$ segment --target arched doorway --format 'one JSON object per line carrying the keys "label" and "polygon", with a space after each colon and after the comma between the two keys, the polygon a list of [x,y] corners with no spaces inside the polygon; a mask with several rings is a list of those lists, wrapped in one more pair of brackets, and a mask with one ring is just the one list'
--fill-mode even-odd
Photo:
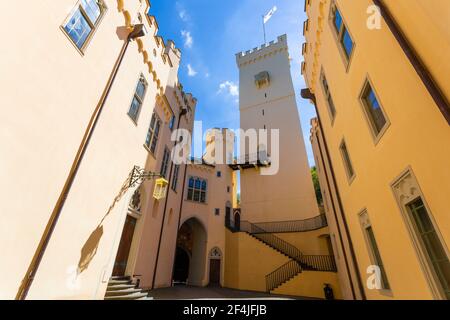
{"label": "arched doorway", "polygon": [[176,254],[174,264],[173,285],[184,284],[196,286],[202,286],[205,278],[206,248],[206,242],[207,238],[205,229],[199,220],[195,218],[191,218],[184,222],[178,233]]}
{"label": "arched doorway", "polygon": [[232,206],[230,202],[228,201],[226,202],[225,211],[225,225],[226,227],[230,227],[231,225],[231,220]]}
{"label": "arched doorway", "polygon": [[234,212],[234,226],[237,231],[241,230],[240,229],[240,224],[241,220],[240,209],[235,209]]}

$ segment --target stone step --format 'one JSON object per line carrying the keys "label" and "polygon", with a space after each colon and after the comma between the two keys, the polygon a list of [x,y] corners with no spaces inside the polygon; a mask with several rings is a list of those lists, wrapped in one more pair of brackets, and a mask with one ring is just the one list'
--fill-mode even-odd
{"label": "stone step", "polygon": [[105,297],[118,296],[127,295],[135,293],[141,293],[141,291],[140,289],[130,288],[126,288],[128,289],[120,290],[108,290],[107,289]]}
{"label": "stone step", "polygon": [[118,285],[125,284],[129,284],[132,282],[129,280],[111,280],[108,282],[108,286]]}
{"label": "stone step", "polygon": [[111,285],[108,284],[107,289],[107,291],[123,290],[127,289],[131,289],[135,288],[135,285],[131,284],[127,284]]}
{"label": "stone step", "polygon": [[149,296],[141,298],[135,299],[138,300],[154,300],[154,298],[152,297],[147,297]]}
{"label": "stone step", "polygon": [[136,300],[141,298],[145,298],[147,297],[147,293],[134,293],[132,294],[116,296],[107,296],[106,295],[105,300]]}
{"label": "stone step", "polygon": [[131,277],[129,276],[113,276],[109,279],[112,280],[124,280],[131,281]]}

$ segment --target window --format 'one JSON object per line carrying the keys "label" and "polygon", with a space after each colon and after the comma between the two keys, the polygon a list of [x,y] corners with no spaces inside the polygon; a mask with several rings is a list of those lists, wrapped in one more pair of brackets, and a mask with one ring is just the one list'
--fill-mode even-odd
{"label": "window", "polygon": [[165,179],[167,176],[167,172],[169,164],[170,156],[170,152],[168,148],[166,147],[164,151],[163,159],[162,161],[160,173]]}
{"label": "window", "polygon": [[411,167],[408,167],[391,185],[392,190],[407,228],[421,267],[434,299],[450,299],[450,265],[448,248],[443,237],[443,232],[439,230],[440,225],[436,223],[429,206],[427,205],[425,197]]}
{"label": "window", "polygon": [[348,59],[349,59],[353,50],[353,41],[346,27],[344,27],[343,30],[343,36],[342,34],[341,44],[343,45],[344,51]]}
{"label": "window", "polygon": [[435,274],[437,279],[440,284],[447,299],[450,299],[450,264],[449,259],[446,253],[445,248],[438,235],[430,218],[427,210],[422,199],[420,197],[407,205],[408,212],[415,231],[423,249],[427,256],[429,263]]}
{"label": "window", "polygon": [[381,256],[375,237],[368,215],[367,211],[365,209],[360,215],[360,221],[368,247],[370,252],[370,256],[373,264],[379,267],[380,271],[381,281],[381,289],[389,290],[390,287],[386,273]]}
{"label": "window", "polygon": [[220,209],[219,208],[215,208],[215,215],[218,216],[220,215]]}
{"label": "window", "polygon": [[322,68],[320,79],[321,84],[322,82],[322,87],[326,101],[327,101],[328,109],[332,124],[334,123],[334,120],[336,115],[336,111],[334,103],[330,92],[328,83],[324,72]]}
{"label": "window", "polygon": [[337,33],[339,33],[343,24],[343,20],[340,11],[336,8],[334,8],[334,11],[333,22]]}
{"label": "window", "polygon": [[221,171],[217,171],[217,177],[219,177],[220,179],[221,175]]}
{"label": "window", "polygon": [[161,126],[161,121],[157,115],[155,111],[152,116],[152,117],[149,129],[147,135],[145,144],[149,149],[151,153],[155,154],[156,149],[160,130]]}
{"label": "window", "polygon": [[63,28],[66,33],[79,50],[83,51],[85,48],[89,39],[93,32],[97,27],[106,10],[106,7],[103,0],[80,0],[77,4],[71,15],[64,24]]}
{"label": "window", "polygon": [[331,10],[330,19],[333,26],[334,32],[337,38],[339,45],[340,49],[345,56],[345,60],[349,63],[354,48],[354,44],[353,40],[345,23],[341,13],[334,2],[331,6]]}
{"label": "window", "polygon": [[175,165],[172,179],[172,187],[171,185],[172,190],[176,192],[177,188],[179,172],[180,165]]}
{"label": "window", "polygon": [[188,187],[188,192],[187,199],[196,202],[202,203],[206,203],[207,182],[203,179],[196,177],[191,177],[189,178]]}
{"label": "window", "polygon": [[368,120],[370,128],[371,128],[374,138],[378,139],[387,128],[388,124],[387,118],[383,111],[378,99],[368,79],[366,82],[364,86],[360,97],[363,107],[364,112]]}
{"label": "window", "polygon": [[169,125],[169,129],[172,130],[173,130],[176,118],[174,115],[173,115],[170,120]]}
{"label": "window", "polygon": [[136,123],[137,123],[138,118],[143,102],[146,91],[147,86],[147,82],[142,74],[137,85],[135,91],[133,98],[128,114],[132,120]]}
{"label": "window", "polygon": [[343,140],[340,146],[340,149],[347,175],[349,180],[351,180],[354,178],[355,174],[352,164],[347,147],[345,141]]}
{"label": "window", "polygon": [[230,186],[227,186],[227,193],[230,193]]}

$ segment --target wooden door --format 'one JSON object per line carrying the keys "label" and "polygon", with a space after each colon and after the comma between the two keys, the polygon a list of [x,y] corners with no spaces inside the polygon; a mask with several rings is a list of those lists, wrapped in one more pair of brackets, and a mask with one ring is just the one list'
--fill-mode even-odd
{"label": "wooden door", "polygon": [[238,231],[240,231],[240,216],[239,212],[236,211],[235,215],[234,216],[235,229]]}
{"label": "wooden door", "polygon": [[227,206],[226,208],[225,219],[225,225],[228,227],[232,226],[231,225],[231,208]]}
{"label": "wooden door", "polygon": [[220,274],[221,260],[219,259],[210,259],[210,272],[209,285],[212,286],[220,286]]}
{"label": "wooden door", "polygon": [[124,276],[130,251],[132,241],[137,220],[131,216],[127,215],[120,242],[115,262],[112,276]]}

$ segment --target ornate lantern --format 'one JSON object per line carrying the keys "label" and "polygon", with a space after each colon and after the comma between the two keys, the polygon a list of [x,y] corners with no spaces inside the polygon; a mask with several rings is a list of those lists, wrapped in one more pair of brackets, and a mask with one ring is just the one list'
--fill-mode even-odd
{"label": "ornate lantern", "polygon": [[168,182],[167,180],[163,178],[160,178],[156,180],[155,185],[153,196],[155,199],[160,200],[166,197],[168,186]]}

